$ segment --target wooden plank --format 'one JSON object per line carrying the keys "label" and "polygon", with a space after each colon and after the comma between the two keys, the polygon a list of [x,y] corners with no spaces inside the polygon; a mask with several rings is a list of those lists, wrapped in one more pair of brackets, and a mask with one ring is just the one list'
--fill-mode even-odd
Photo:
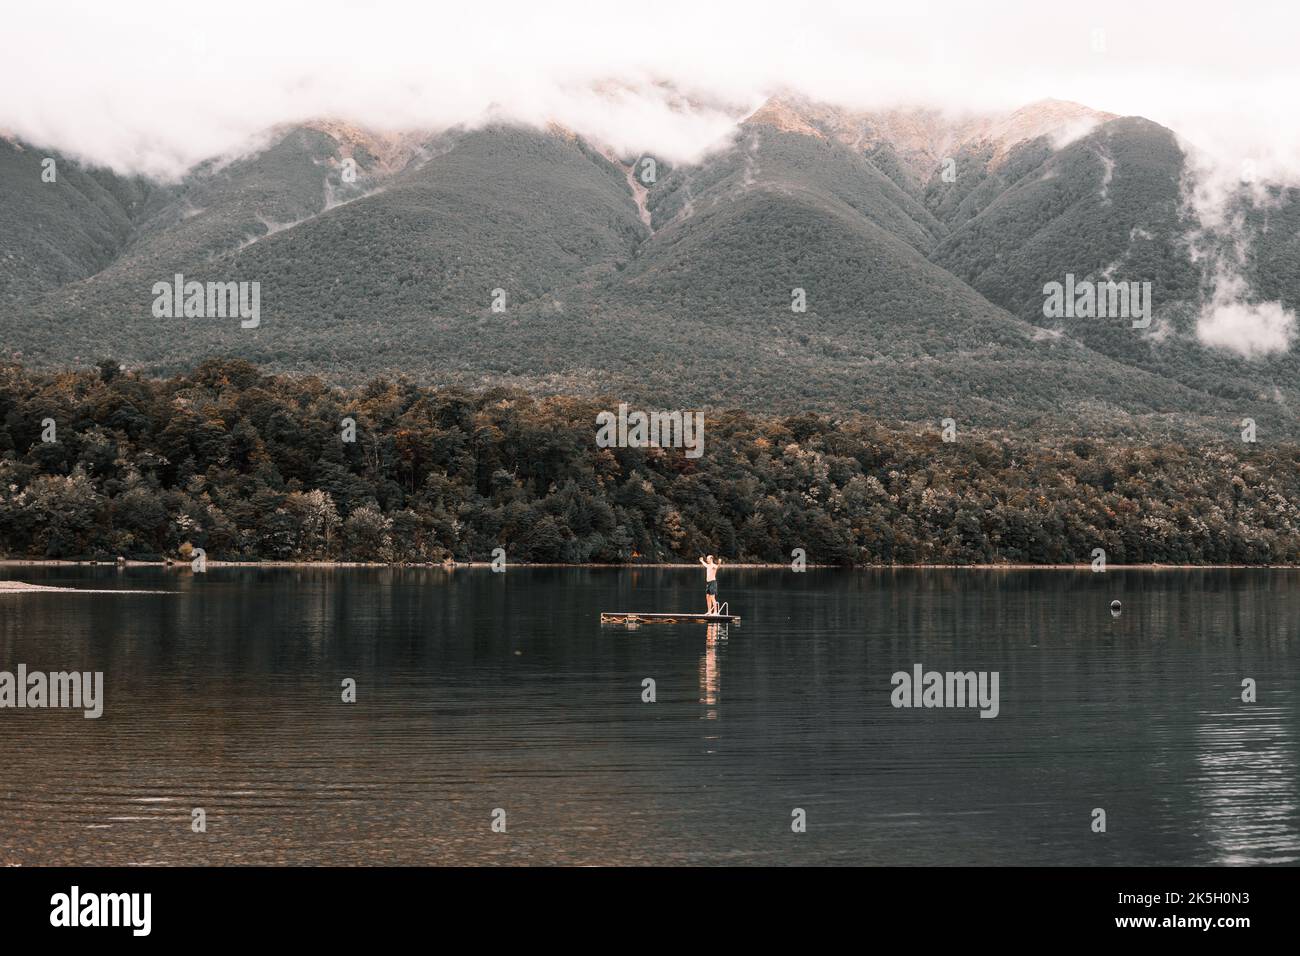
{"label": "wooden plank", "polygon": [[701,613],[681,612],[600,612],[601,624],[679,623],[714,623],[739,624],[741,619],[738,615],[713,615]]}

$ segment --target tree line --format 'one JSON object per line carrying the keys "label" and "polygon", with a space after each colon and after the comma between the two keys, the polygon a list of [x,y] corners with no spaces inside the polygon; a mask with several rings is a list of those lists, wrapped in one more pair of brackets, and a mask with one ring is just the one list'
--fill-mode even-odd
{"label": "tree line", "polygon": [[12,558],[159,560],[201,549],[213,560],[343,560],[396,562],[489,560],[497,547],[513,562],[641,562],[687,560],[712,552],[736,561],[788,562],[801,547],[809,564],[1086,562],[1102,547],[1110,563],[1300,563],[1300,448],[1293,444],[1142,445],[1058,435],[966,431],[945,443],[938,428],[885,422],[859,415],[766,416],[740,411],[706,412],[703,455],[689,459],[681,448],[600,448],[595,441],[597,414],[617,408],[617,400],[532,395],[509,389],[431,388],[402,377],[345,389],[311,376],[273,376],[242,360],[208,360],[186,374],[160,380],[124,371],[111,359],[92,369],[50,373],[0,365],[0,553]]}

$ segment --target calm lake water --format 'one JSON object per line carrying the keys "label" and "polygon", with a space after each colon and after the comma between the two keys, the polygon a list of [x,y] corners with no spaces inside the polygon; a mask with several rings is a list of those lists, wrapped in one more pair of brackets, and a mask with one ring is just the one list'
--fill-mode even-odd
{"label": "calm lake water", "polygon": [[[0,594],[0,670],[103,670],[105,715],[92,721],[73,711],[0,709],[0,864],[506,863],[559,864],[1238,864],[1300,862],[1300,573],[1288,571],[791,571],[723,569],[720,595],[744,621],[728,630],[701,625],[599,626],[599,611],[702,609],[702,570],[213,569],[202,575],[159,569],[0,567],[0,578],[82,588],[162,588],[176,593],[119,595]],[[982,720],[975,709],[894,709],[890,676],[920,663],[925,669],[999,672],[1000,715]],[[191,832],[193,807],[206,810],[207,833]],[[1258,682],[1258,702],[1240,701],[1245,677]],[[1092,833],[1093,808],[1106,810],[1107,833]],[[357,702],[341,701],[343,679],[356,679]],[[807,832],[791,832],[793,809],[806,811]],[[643,678],[656,681],[656,702],[642,702]],[[506,811],[506,833],[491,831],[494,809]]]}

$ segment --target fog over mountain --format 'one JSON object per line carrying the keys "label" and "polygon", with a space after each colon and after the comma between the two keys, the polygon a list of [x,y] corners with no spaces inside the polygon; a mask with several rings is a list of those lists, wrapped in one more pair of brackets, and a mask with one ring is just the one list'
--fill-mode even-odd
{"label": "fog over mountain", "polygon": [[1295,170],[1300,122],[1290,100],[1300,73],[1292,51],[1300,13],[1286,4],[1242,3],[1226,18],[1220,6],[1204,2],[1180,3],[1180,15],[1104,0],[1069,18],[1044,5],[1017,1],[976,10],[955,1],[889,5],[812,2],[795,9],[783,3],[697,4],[668,0],[651,8],[571,2],[417,6],[381,1],[360,7],[337,0],[290,7],[234,0],[217,10],[146,0],[132,4],[128,15],[89,0],[72,0],[57,17],[29,4],[9,9],[0,39],[0,128],[122,171],[178,175],[199,161],[242,146],[248,138],[276,124],[332,115],[379,128],[426,128],[478,121],[492,114],[539,123],[553,120],[624,150],[649,150],[677,161],[698,160],[740,116],[783,89],[847,108],[928,107],[949,112],[1011,110],[1044,97],[1075,101],[1118,115],[1141,115],[1177,131],[1235,167],[1251,158],[1265,178]]}

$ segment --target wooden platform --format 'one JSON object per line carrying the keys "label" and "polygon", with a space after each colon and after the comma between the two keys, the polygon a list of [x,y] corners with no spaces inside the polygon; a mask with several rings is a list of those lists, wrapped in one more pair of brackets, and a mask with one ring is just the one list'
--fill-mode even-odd
{"label": "wooden platform", "polygon": [[739,624],[741,619],[738,615],[693,613],[687,612],[652,613],[644,612],[601,612],[601,624],[627,624],[631,625],[657,623],[678,624],[682,623],[723,624]]}

